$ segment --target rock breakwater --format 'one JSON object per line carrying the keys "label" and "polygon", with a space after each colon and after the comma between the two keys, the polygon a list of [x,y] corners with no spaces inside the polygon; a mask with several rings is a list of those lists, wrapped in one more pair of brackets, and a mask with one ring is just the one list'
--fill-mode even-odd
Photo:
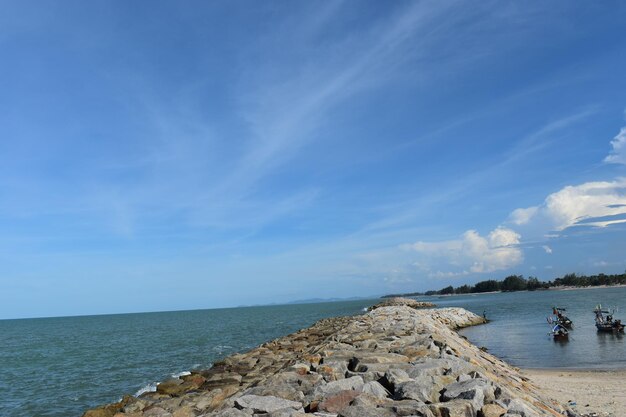
{"label": "rock breakwater", "polygon": [[372,306],[368,308],[368,312],[381,307],[400,306],[405,306],[418,309],[423,308],[429,308],[437,306],[430,302],[424,302],[406,298],[398,297],[393,297],[385,300]]}
{"label": "rock breakwater", "polygon": [[410,416],[433,417],[526,417],[575,415],[550,399],[544,398],[536,387],[511,366],[473,345],[453,330],[482,323],[483,318],[460,308],[418,310],[405,306],[379,307],[364,315],[321,320],[311,327],[264,344],[248,352],[230,356],[207,370],[192,371],[190,375],[162,382],[155,392],[143,394],[137,398],[128,396],[118,403],[87,411],[83,417],[304,417],[308,416],[329,417]]}

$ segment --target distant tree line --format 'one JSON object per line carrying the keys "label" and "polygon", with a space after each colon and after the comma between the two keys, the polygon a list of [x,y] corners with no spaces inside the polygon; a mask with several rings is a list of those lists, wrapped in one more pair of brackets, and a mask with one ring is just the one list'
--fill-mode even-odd
{"label": "distant tree line", "polygon": [[481,293],[497,291],[509,292],[516,291],[531,291],[563,286],[584,287],[605,285],[609,286],[614,285],[626,284],[626,272],[622,274],[607,275],[602,273],[597,275],[592,275],[588,276],[571,273],[567,274],[552,281],[540,281],[537,277],[532,277],[525,278],[521,275],[511,275],[502,280],[487,280],[479,282],[473,285],[463,285],[458,287],[448,286],[439,290],[433,290],[422,293],[392,294],[384,296],[385,297],[427,295],[445,295],[458,294]]}

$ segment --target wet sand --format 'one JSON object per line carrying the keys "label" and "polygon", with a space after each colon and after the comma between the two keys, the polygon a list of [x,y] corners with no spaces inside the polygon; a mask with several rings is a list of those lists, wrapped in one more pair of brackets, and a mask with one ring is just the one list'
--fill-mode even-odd
{"label": "wet sand", "polygon": [[612,370],[608,371],[592,370],[537,369],[523,369],[522,374],[526,376],[548,396],[564,404],[570,404],[571,408],[582,415],[621,417],[626,416],[626,370]]}

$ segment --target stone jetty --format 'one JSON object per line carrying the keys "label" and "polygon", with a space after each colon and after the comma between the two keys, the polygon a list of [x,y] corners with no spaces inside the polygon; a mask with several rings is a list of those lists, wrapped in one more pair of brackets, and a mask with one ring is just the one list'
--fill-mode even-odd
{"label": "stone jetty", "polygon": [[373,417],[410,416],[433,417],[498,417],[575,416],[571,411],[544,396],[533,384],[513,367],[473,345],[455,331],[459,328],[484,323],[483,318],[461,308],[417,309],[397,304],[392,306],[379,307],[364,315],[321,320],[311,327],[264,344],[248,352],[234,355],[214,364],[210,369],[193,371],[188,375],[162,382],[155,391],[137,397],[125,396],[121,402],[100,407],[86,412],[83,417],[266,417]]}
{"label": "stone jetty", "polygon": [[399,297],[393,297],[387,299],[368,308],[368,312],[381,307],[400,306],[405,306],[414,308],[418,309],[423,308],[429,308],[437,306],[430,302],[419,301],[411,299]]}

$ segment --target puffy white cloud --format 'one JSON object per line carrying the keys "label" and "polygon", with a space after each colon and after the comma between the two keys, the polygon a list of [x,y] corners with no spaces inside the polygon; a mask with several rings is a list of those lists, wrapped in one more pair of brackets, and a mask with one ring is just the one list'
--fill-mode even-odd
{"label": "puffy white cloud", "polygon": [[413,244],[405,245],[404,248],[417,252],[428,257],[430,262],[443,263],[448,267],[453,266],[456,271],[450,272],[438,271],[430,275],[436,277],[450,277],[475,273],[491,272],[510,268],[517,265],[523,261],[523,252],[518,246],[521,236],[513,230],[499,226],[486,236],[481,236],[476,230],[468,230],[458,239],[440,242],[427,242],[419,241]]}
{"label": "puffy white cloud", "polygon": [[[580,225],[599,227],[603,227],[613,224],[626,222],[626,197],[626,178],[620,178],[609,182],[589,182],[574,186],[567,186],[556,192],[549,195],[541,206],[517,209],[510,216],[510,221],[518,225],[528,224],[533,222],[541,223],[554,230],[561,231],[569,227]],[[530,214],[525,217],[518,213]],[[523,217],[524,222],[516,221]]]}
{"label": "puffy white cloud", "polygon": [[519,225],[527,224],[530,220],[536,213],[539,208],[540,207],[534,206],[526,208],[519,208],[513,211],[510,216],[510,219],[514,224]]}
{"label": "puffy white cloud", "polygon": [[603,161],[607,163],[626,164],[626,127],[623,127],[617,135],[611,140],[612,149],[610,153]]}

